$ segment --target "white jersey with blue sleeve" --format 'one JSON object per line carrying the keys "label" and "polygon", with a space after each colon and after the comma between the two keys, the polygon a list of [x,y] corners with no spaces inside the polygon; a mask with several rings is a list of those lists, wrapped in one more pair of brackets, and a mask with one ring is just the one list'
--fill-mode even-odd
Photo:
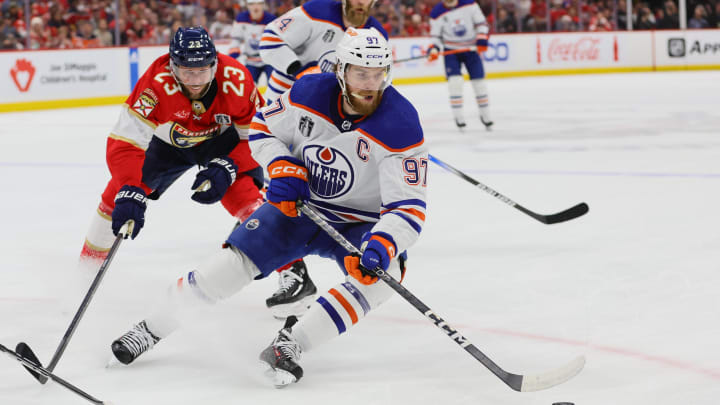
{"label": "white jersey with blue sleeve", "polygon": [[[335,56],[335,48],[342,38],[346,29],[343,20],[342,3],[334,0],[311,0],[301,6],[294,8],[267,25],[260,42],[260,55],[265,63],[270,65],[276,70],[284,74],[288,74],[288,67],[298,60],[302,70],[312,66],[318,66],[321,71],[328,72],[334,70]],[[388,35],[379,22],[373,17],[369,17],[364,26],[355,28],[367,28],[374,27],[383,34],[387,40]]]}
{"label": "white jersey with blue sleeve", "polygon": [[229,55],[235,58],[242,57],[241,62],[246,65],[261,67],[266,64],[262,60],[259,52],[260,40],[267,24],[274,20],[276,16],[265,11],[260,20],[253,20],[247,10],[237,15],[232,27],[231,36],[231,42],[229,51]]}
{"label": "white jersey with blue sleeve", "polygon": [[275,102],[256,114],[250,129],[250,145],[253,157],[263,168],[279,156],[288,155],[301,159],[307,168],[311,198],[309,202],[326,220],[333,222],[375,222],[372,231],[384,233],[391,236],[398,252],[402,252],[416,242],[425,221],[428,154],[417,112],[411,104],[391,86],[386,89],[377,110],[369,116],[346,116],[342,111],[342,94],[334,74],[324,73],[303,76]]}
{"label": "white jersey with blue sleeve", "polygon": [[473,0],[458,0],[458,4],[452,8],[448,8],[441,2],[436,5],[432,10],[430,14],[431,36],[434,44],[441,49],[451,49],[474,48],[478,39],[483,38],[487,39],[489,28],[485,17],[477,3]]}

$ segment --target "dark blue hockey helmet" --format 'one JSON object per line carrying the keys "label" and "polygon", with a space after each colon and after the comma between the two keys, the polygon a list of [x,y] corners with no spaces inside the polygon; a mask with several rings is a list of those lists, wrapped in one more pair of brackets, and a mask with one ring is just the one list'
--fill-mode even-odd
{"label": "dark blue hockey helmet", "polygon": [[169,45],[169,51],[172,62],[177,66],[188,67],[202,67],[216,64],[217,58],[217,52],[215,46],[208,33],[203,27],[199,26],[185,28],[179,27]]}

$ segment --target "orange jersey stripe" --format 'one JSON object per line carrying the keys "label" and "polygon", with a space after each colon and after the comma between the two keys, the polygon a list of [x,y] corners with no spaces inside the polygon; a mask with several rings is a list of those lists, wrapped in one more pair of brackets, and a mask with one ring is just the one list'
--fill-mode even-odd
{"label": "orange jersey stripe", "polygon": [[261,123],[253,121],[250,125],[250,129],[253,130],[258,130],[264,132],[268,134],[271,134],[271,132],[267,126]]}
{"label": "orange jersey stripe", "polygon": [[415,216],[419,218],[423,221],[425,221],[425,214],[422,212],[418,210],[410,208],[394,208],[396,209],[382,211],[381,214],[384,214],[391,211],[397,210],[405,212]]}

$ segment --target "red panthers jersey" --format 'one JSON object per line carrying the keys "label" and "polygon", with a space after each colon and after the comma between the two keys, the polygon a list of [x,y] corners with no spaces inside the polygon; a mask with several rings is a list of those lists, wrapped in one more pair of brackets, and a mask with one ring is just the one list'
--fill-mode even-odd
{"label": "red panthers jersey", "polygon": [[132,93],[126,100],[119,118],[108,140],[107,156],[108,166],[116,183],[142,186],[148,192],[152,191],[141,183],[144,153],[153,137],[177,148],[192,148],[223,133],[231,127],[235,128],[240,136],[241,141],[229,155],[238,167],[239,174],[259,166],[252,158],[247,143],[248,129],[256,110],[265,103],[258,94],[251,75],[244,66],[229,56],[218,54],[217,69],[212,86],[200,100],[191,100],[185,96],[170,70],[170,59],[167,53],[154,61],[137,83]]}

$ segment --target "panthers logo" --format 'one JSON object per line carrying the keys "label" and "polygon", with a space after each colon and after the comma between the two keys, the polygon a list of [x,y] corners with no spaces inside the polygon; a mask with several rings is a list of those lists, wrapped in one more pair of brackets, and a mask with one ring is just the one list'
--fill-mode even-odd
{"label": "panthers logo", "polygon": [[344,195],[351,189],[354,182],[354,171],[349,159],[336,148],[317,145],[308,145],[303,150],[303,159],[308,170],[309,174],[309,185],[314,194],[327,199],[332,199]]}

